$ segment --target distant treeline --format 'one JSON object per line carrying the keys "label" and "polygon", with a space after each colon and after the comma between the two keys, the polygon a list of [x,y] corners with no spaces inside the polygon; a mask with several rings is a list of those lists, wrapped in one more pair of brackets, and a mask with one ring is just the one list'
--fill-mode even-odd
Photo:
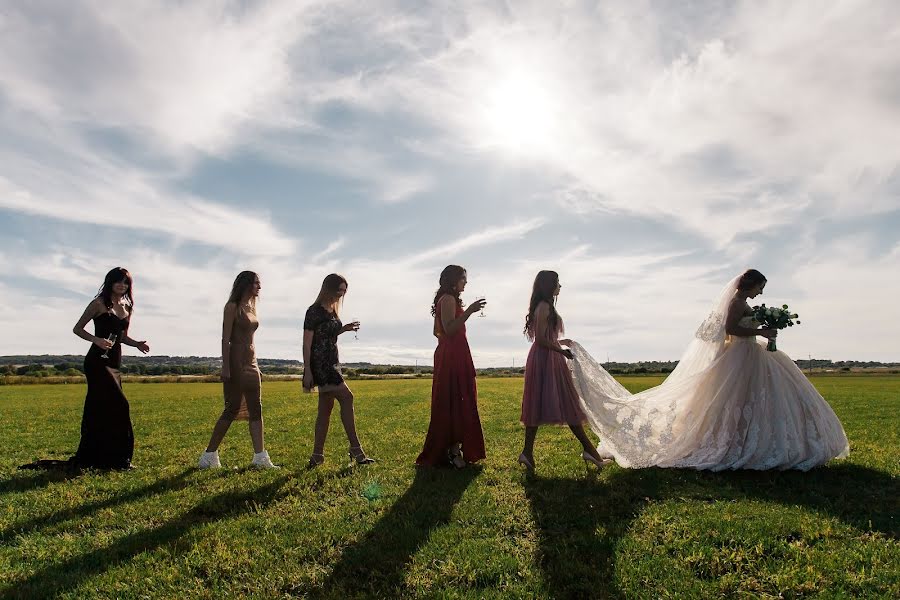
{"label": "distant treeline", "polygon": [[[220,372],[221,360],[213,357],[125,356],[121,369],[123,374],[133,376],[215,376]],[[83,374],[83,357],[75,355],[25,355],[21,356],[0,356],[0,376],[51,377],[76,377]],[[433,372],[432,366],[386,365],[361,362],[341,365],[344,375],[350,379],[374,377],[413,376],[430,376]],[[858,369],[887,368],[900,369],[900,362],[885,363],[874,361],[833,361],[825,359],[795,360],[800,369],[847,371]],[[678,365],[677,361],[642,361],[633,363],[609,362],[603,365],[611,374],[668,374]],[[304,368],[300,361],[285,359],[258,359],[263,375],[284,376],[301,376]],[[477,369],[478,376],[499,377],[512,377],[524,375],[524,367]]]}

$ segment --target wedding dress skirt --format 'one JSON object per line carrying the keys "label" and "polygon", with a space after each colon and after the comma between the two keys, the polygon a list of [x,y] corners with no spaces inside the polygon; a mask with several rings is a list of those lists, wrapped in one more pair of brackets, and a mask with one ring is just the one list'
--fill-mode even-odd
{"label": "wedding dress skirt", "polygon": [[577,343],[572,346],[575,359],[572,364],[574,378],[591,428],[601,439],[598,451],[612,457],[623,467],[636,468],[652,466],[709,470],[742,469],[797,469],[803,471],[849,454],[849,445],[841,423],[831,408],[789,357],[780,351],[770,352],[754,338],[729,337],[719,349],[707,344],[716,355],[692,362],[705,368],[693,371],[687,363],[659,386],[632,396]]}

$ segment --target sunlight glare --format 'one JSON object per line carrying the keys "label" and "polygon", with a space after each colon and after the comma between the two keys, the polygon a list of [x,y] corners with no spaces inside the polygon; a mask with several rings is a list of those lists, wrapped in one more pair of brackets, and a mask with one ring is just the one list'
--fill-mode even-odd
{"label": "sunlight glare", "polygon": [[558,123],[556,105],[545,84],[526,72],[517,72],[500,79],[494,87],[489,91],[484,104],[484,121],[483,128],[486,145],[499,147],[518,153],[533,154],[545,151],[553,144]]}

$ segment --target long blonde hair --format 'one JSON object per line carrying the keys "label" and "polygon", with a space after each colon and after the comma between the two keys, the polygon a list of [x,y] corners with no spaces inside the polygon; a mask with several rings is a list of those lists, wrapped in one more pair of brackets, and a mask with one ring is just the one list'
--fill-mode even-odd
{"label": "long blonde hair", "polygon": [[349,287],[346,279],[341,275],[333,273],[326,276],[323,281],[318,295],[313,305],[325,303],[330,303],[335,317],[339,317],[339,308],[343,297],[339,298],[337,296],[341,284]]}

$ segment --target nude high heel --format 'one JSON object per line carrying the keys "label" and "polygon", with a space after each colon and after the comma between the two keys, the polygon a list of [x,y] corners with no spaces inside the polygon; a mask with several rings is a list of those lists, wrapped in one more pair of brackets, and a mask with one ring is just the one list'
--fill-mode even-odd
{"label": "nude high heel", "polygon": [[535,468],[533,462],[522,452],[517,459],[518,464],[525,466],[528,471],[534,471]]}
{"label": "nude high heel", "polygon": [[603,459],[599,461],[585,451],[582,452],[582,457],[585,462],[593,464],[599,469],[601,469],[610,463],[613,462],[612,459]]}

